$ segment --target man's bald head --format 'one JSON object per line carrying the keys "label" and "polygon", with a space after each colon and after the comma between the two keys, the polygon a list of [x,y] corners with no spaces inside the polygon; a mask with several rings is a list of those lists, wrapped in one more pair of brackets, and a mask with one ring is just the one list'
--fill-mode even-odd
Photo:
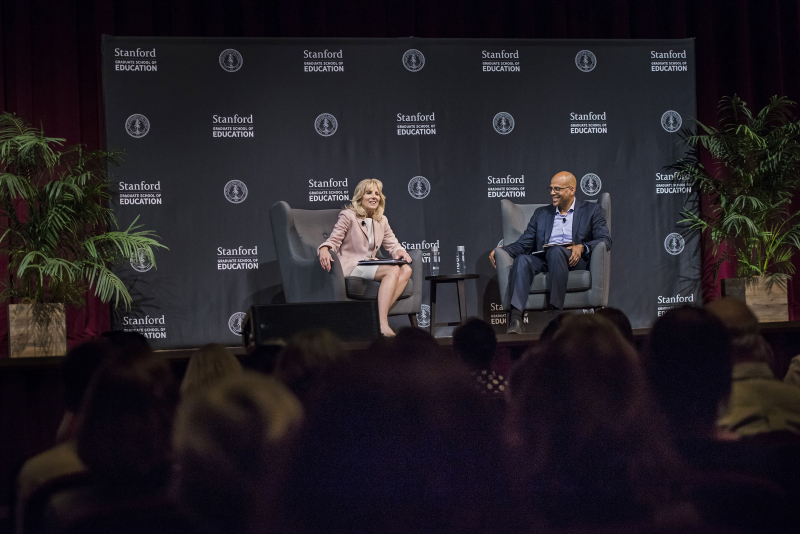
{"label": "man's bald head", "polygon": [[575,177],[572,173],[565,171],[561,171],[552,177],[550,183],[550,193],[553,205],[561,211],[565,213],[569,208],[574,200],[577,181]]}
{"label": "man's bald head", "polygon": [[552,183],[557,180],[564,185],[562,186],[566,186],[577,187],[577,182],[575,176],[571,173],[567,171],[562,171],[555,174],[551,180],[551,185],[556,185]]}

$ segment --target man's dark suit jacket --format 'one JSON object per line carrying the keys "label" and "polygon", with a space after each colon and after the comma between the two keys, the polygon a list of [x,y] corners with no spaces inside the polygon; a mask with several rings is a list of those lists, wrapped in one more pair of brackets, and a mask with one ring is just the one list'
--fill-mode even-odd
{"label": "man's dark suit jacket", "polygon": [[[593,248],[601,242],[606,243],[606,249],[610,251],[612,243],[603,210],[597,203],[576,200],[572,223],[572,241],[576,244],[584,245],[583,259],[588,261]],[[543,250],[543,245],[549,241],[553,228],[557,208],[551,204],[537,208],[531,218],[525,231],[516,242],[502,248],[513,257]]]}

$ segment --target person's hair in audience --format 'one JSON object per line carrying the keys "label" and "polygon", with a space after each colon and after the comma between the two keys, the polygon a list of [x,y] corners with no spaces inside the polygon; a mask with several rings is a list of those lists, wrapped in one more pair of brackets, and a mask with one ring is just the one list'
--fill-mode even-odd
{"label": "person's hair in audience", "polygon": [[278,354],[275,366],[275,376],[285,384],[296,395],[304,402],[308,401],[325,381],[330,371],[337,364],[349,358],[349,354],[345,351],[339,338],[329,330],[323,329],[311,329],[296,333],[290,338],[285,348]]}
{"label": "person's hair in audience", "polygon": [[563,323],[566,319],[574,314],[570,312],[562,312],[551,319],[540,334],[539,342],[546,342],[552,339]]}
{"label": "person's hair in audience", "polygon": [[463,534],[502,530],[500,524],[513,515],[506,509],[509,499],[502,483],[501,450],[495,416],[485,409],[485,400],[471,387],[471,380],[463,365],[451,358],[431,358],[410,353],[405,360],[393,356],[366,358],[338,370],[337,380],[330,382],[317,402],[310,408],[287,488],[288,520],[302,534],[330,532],[347,533],[382,532],[457,532]]}
{"label": "person's hair in audience", "polygon": [[632,326],[627,316],[619,309],[611,307],[602,307],[594,312],[604,317],[616,326],[625,339],[635,347],[635,343],[634,339]]}
{"label": "person's hair in audience", "polygon": [[238,360],[233,354],[220,344],[212,343],[204,346],[195,351],[190,358],[185,374],[180,387],[180,392],[183,397],[194,394],[199,391],[230,375],[242,373],[242,366]]}
{"label": "person's hair in audience", "polygon": [[156,479],[166,473],[171,455],[171,438],[173,419],[179,399],[178,387],[166,362],[151,351],[135,347],[129,347],[112,355],[95,374],[82,407],[77,430],[77,454],[95,477],[113,482],[123,479],[144,479],[152,476]]}
{"label": "person's hair in audience", "polygon": [[763,362],[774,366],[774,357],[771,349],[766,341],[760,333],[758,319],[746,303],[734,298],[723,298],[707,304],[706,309],[720,319],[727,329],[731,337],[732,363],[749,362]]}
{"label": "person's hair in audience", "polygon": [[424,358],[436,358],[440,357],[440,351],[439,346],[434,336],[427,331],[420,328],[406,327],[398,330],[397,334],[391,341],[394,353],[401,358],[406,358],[410,356]]}
{"label": "person's hair in audience", "polygon": [[497,400],[504,400],[507,384],[505,378],[492,370],[491,365],[494,358],[497,345],[497,339],[493,328],[486,322],[477,318],[473,318],[454,330],[453,337],[453,347],[455,352],[470,369],[475,380],[474,386],[483,394],[488,395]]}
{"label": "person's hair in audience", "polygon": [[189,398],[180,408],[175,433],[175,446],[179,468],[176,475],[176,494],[180,508],[200,532],[221,533],[267,532],[275,525],[278,496],[287,470],[291,451],[302,420],[303,409],[298,399],[277,379],[250,372],[231,376]]}
{"label": "person's hair in audience", "polygon": [[464,324],[457,327],[453,333],[453,348],[465,363],[472,369],[488,369],[494,357],[497,345],[497,339],[493,328],[483,320],[476,318],[471,318]]}
{"label": "person's hair in audience", "polygon": [[684,468],[670,441],[666,423],[655,407],[636,352],[608,320],[595,314],[567,316],[553,337],[526,354],[518,365],[515,390],[510,398],[506,434],[513,451],[511,467],[518,485],[514,492],[523,499],[520,510],[531,510],[553,528],[606,525],[646,521],[682,509],[680,494]]}
{"label": "person's hair in audience", "polygon": [[658,401],[677,436],[711,436],[715,428],[720,406],[730,396],[732,367],[730,337],[723,324],[715,315],[702,308],[685,306],[670,310],[655,322],[648,341],[646,359],[649,377]]}
{"label": "person's hair in audience", "polygon": [[62,363],[62,381],[64,392],[65,413],[57,433],[57,442],[59,442],[73,438],[79,410],[86,392],[95,373],[109,353],[109,347],[106,343],[99,341],[87,341],[69,350]]}

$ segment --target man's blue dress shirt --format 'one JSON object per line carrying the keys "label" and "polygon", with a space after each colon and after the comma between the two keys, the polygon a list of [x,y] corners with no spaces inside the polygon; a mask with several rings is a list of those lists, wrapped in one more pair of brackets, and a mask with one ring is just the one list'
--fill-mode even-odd
{"label": "man's blue dress shirt", "polygon": [[573,199],[573,203],[568,210],[566,216],[561,214],[556,207],[553,227],[549,243],[552,244],[566,244],[572,242],[572,228],[575,203],[575,199]]}

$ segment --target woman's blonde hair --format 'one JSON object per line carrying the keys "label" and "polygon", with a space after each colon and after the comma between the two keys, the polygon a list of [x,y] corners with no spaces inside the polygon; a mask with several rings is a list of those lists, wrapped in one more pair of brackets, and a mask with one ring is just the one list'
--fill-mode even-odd
{"label": "woman's blonde hair", "polygon": [[378,207],[373,213],[372,218],[376,221],[382,221],[386,198],[382,192],[383,183],[377,179],[371,178],[363,180],[357,184],[351,202],[344,207],[355,212],[358,218],[366,218],[366,209],[361,205],[361,201],[368,187],[376,187],[380,195],[380,199]]}
{"label": "woman's blonde hair", "polygon": [[208,387],[212,384],[230,375],[242,373],[242,366],[236,357],[220,344],[212,343],[199,348],[191,357],[184,377],[180,387],[181,395],[185,397]]}

